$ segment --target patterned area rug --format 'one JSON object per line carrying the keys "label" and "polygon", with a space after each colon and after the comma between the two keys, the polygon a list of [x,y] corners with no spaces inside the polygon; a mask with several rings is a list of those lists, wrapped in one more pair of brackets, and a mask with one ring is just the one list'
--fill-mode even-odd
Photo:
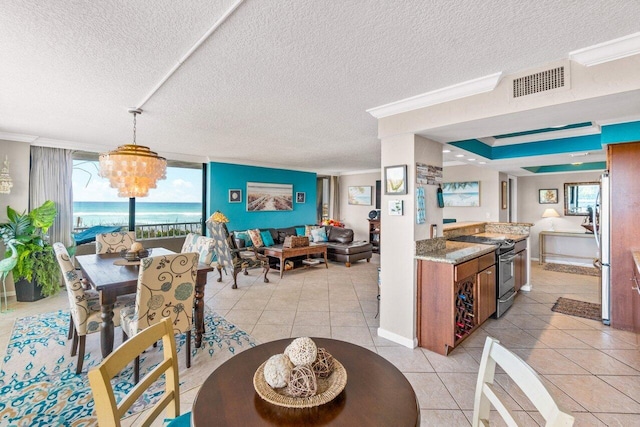
{"label": "patterned area rug", "polygon": [[602,320],[601,311],[601,304],[591,303],[560,297],[551,309],[552,311],[564,314],[595,320]]}
{"label": "patterned area rug", "polygon": [[[59,311],[17,319],[0,370],[0,426],[83,426],[96,425],[93,400],[87,374],[89,369],[99,364],[102,359],[100,349],[99,334],[92,334],[87,337],[83,373],[75,375],[76,358],[69,355],[71,340],[67,341],[69,311]],[[202,384],[212,371],[235,354],[256,345],[252,337],[214,312],[205,309],[205,332],[201,348],[197,349],[192,344],[192,366],[187,370],[185,366],[185,335],[177,335],[176,340],[180,371],[180,388],[185,391]],[[134,404],[130,414],[141,412],[156,401],[162,391],[163,383],[158,382]],[[156,347],[148,349],[141,358],[141,377],[155,366],[162,358],[162,343]],[[133,387],[133,363],[119,375],[115,391],[121,397]],[[120,328],[116,328],[116,347],[121,339]]]}
{"label": "patterned area rug", "polygon": [[600,276],[600,272],[598,269],[590,267],[580,266],[562,264],[554,263],[546,263],[542,266],[544,270],[567,273],[586,275],[593,276]]}

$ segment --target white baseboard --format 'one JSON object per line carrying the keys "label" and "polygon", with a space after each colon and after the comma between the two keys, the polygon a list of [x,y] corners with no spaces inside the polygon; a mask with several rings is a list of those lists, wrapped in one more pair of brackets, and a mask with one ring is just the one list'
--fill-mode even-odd
{"label": "white baseboard", "polygon": [[416,348],[418,343],[416,337],[412,340],[399,335],[381,328],[378,328],[377,331],[379,337],[384,338],[404,346],[411,349]]}
{"label": "white baseboard", "polygon": [[[16,296],[16,292],[14,291],[7,291],[6,293],[7,297]],[[1,290],[0,292],[0,296],[4,297],[4,294]]]}

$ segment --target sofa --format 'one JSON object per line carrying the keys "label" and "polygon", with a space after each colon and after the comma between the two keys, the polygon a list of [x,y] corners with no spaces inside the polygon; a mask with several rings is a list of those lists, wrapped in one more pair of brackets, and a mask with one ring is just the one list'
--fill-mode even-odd
{"label": "sofa", "polygon": [[[369,262],[372,256],[372,246],[369,242],[363,241],[353,241],[354,235],[353,230],[341,227],[327,226],[319,226],[325,228],[328,241],[322,243],[327,243],[327,259],[339,262],[343,262],[349,268],[354,261],[365,260]],[[294,226],[283,228],[261,228],[260,232],[269,231],[275,245],[282,245],[287,236],[297,236],[296,229],[304,228],[306,226]],[[237,238],[239,231],[233,232],[238,249],[248,246],[248,242],[246,238]]]}

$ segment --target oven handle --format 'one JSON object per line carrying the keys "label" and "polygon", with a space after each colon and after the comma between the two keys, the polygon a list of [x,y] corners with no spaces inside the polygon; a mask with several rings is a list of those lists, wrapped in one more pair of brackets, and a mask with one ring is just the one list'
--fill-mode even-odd
{"label": "oven handle", "polygon": [[517,256],[517,255],[518,254],[507,257],[500,256],[499,259],[500,262],[510,262],[514,260]]}
{"label": "oven handle", "polygon": [[517,295],[518,291],[514,291],[512,295],[508,298],[506,300],[498,299],[498,302],[503,303],[507,302],[513,299]]}

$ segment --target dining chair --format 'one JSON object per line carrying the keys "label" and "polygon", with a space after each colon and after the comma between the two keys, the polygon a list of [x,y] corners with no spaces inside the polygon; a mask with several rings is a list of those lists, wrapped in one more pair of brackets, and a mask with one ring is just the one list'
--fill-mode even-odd
{"label": "dining chair", "polygon": [[[71,356],[77,355],[76,375],[81,372],[84,360],[86,335],[100,331],[101,315],[99,299],[97,291],[84,289],[79,273],[75,268],[65,247],[61,242],[52,244],[64,279],[70,306],[70,334],[73,339],[71,351]],[[120,322],[120,310],[124,307],[133,305],[135,301],[135,294],[118,297],[114,307],[114,325],[118,326]]]}
{"label": "dining chair", "polygon": [[495,408],[508,426],[518,426],[511,412],[497,394],[493,386],[496,365],[503,369],[510,378],[531,401],[546,422],[545,426],[572,426],[575,418],[567,411],[559,407],[550,393],[534,370],[523,360],[500,344],[498,340],[487,336],[482,356],[475,393],[474,408],[472,426],[477,427],[481,425],[488,426],[491,406]]}
{"label": "dining chair", "polygon": [[247,249],[241,250],[237,248],[234,238],[229,233],[225,223],[207,220],[206,224],[215,243],[215,250],[217,258],[217,268],[219,275],[218,282],[222,282],[222,269],[226,273],[228,268],[232,271],[233,279],[232,289],[237,289],[237,276],[240,271],[244,269],[262,267],[264,271],[264,282],[268,284],[267,274],[270,268],[268,259],[269,258],[257,252],[253,246],[254,253],[252,257],[241,256],[241,252]]}
{"label": "dining chair", "polygon": [[[141,259],[135,304],[119,312],[123,335],[123,341],[134,336],[144,329],[160,322],[166,317],[171,318],[174,334],[186,334],[186,342],[185,353],[187,369],[191,364],[191,330],[193,322],[193,315],[196,278],[199,254],[194,252],[149,257]],[[140,358],[136,356],[134,367],[135,383],[139,381],[139,372]]]}
{"label": "dining chair", "polygon": [[[174,419],[166,425],[173,427],[190,426],[191,413],[189,412],[180,416],[180,402],[179,377],[177,356],[173,325],[170,318],[163,318],[158,323],[145,329],[120,346],[107,357],[96,368],[89,370],[88,377],[95,404],[97,418],[99,426],[121,426],[121,419],[142,394],[164,376],[164,391],[158,400],[139,421],[141,426],[149,426],[166,408],[166,417]],[[142,382],[133,387],[121,400],[117,402],[111,381],[137,356],[138,357],[150,346],[162,339],[163,349],[163,361],[154,367],[152,371],[147,374]]]}
{"label": "dining chair", "polygon": [[126,232],[118,232],[102,233],[96,234],[96,254],[114,253],[118,253],[123,250],[129,250],[135,241],[135,233],[131,230]]}
{"label": "dining chair", "polygon": [[181,253],[195,252],[199,253],[199,262],[205,264],[209,265],[212,263],[215,252],[215,243],[214,239],[194,233],[189,233],[186,237],[181,250]]}

